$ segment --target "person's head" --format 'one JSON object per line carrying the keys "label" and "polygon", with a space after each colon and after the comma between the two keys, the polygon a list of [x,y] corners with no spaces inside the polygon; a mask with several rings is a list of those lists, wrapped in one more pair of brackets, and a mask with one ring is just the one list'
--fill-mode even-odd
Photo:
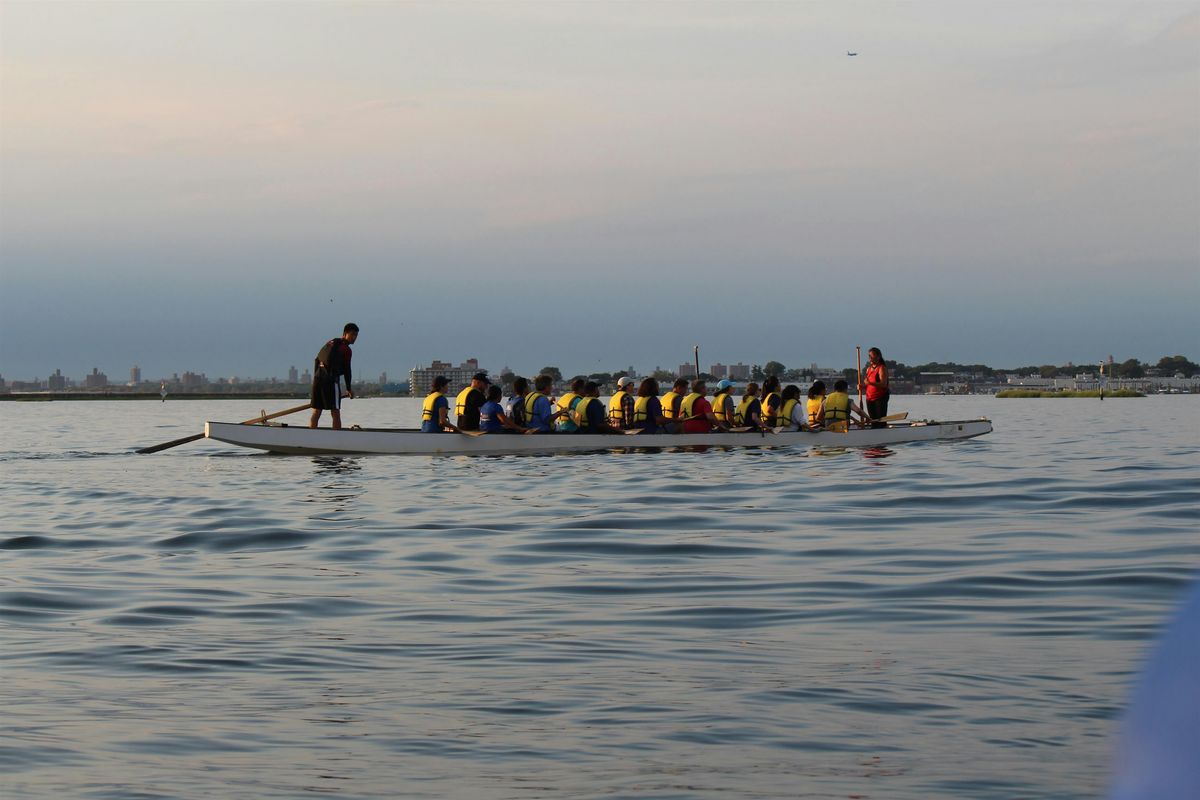
{"label": "person's head", "polygon": [[471,387],[480,391],[485,391],[490,384],[490,379],[486,372],[478,372],[473,375],[471,383]]}
{"label": "person's head", "polygon": [[617,391],[632,391],[635,383],[633,379],[627,376],[622,376],[617,381]]}
{"label": "person's head", "polygon": [[682,394],[686,392],[688,387],[688,379],[681,377],[674,382],[673,389],[676,393]]}
{"label": "person's head", "polygon": [[762,387],[762,391],[764,395],[779,391],[780,381],[777,376],[771,375],[766,378]]}
{"label": "person's head", "polygon": [[745,397],[757,397],[759,390],[759,386],[756,382],[751,382],[747,384],[745,392]]}
{"label": "person's head", "polygon": [[503,397],[503,391],[501,387],[497,385],[490,385],[486,391],[486,397],[489,402],[497,402]]}
{"label": "person's head", "polygon": [[571,391],[578,395],[583,395],[587,382],[584,378],[575,378],[571,384]]}
{"label": "person's head", "polygon": [[514,378],[512,385],[514,394],[518,396],[522,396],[528,393],[529,387],[528,379],[519,376]]}
{"label": "person's head", "polygon": [[843,379],[840,379],[835,382],[834,387],[834,391],[843,393],[847,391],[848,387],[847,381]]}
{"label": "person's head", "polygon": [[692,382],[691,387],[692,392],[702,396],[706,395],[706,382],[702,379],[698,379]]}
{"label": "person's head", "polygon": [[595,381],[587,381],[584,386],[582,391],[582,395],[588,397],[599,397],[599,383]]}
{"label": "person's head", "polygon": [[728,393],[732,391],[734,385],[731,381],[722,379],[717,385],[716,388],[716,394]]}
{"label": "person's head", "polygon": [[826,391],[825,384],[820,380],[816,380],[811,386],[807,396],[811,399],[815,399],[825,395]]}
{"label": "person's head", "polygon": [[440,375],[434,378],[432,385],[433,392],[445,392],[448,386],[449,380],[444,376]]}
{"label": "person's head", "polygon": [[535,391],[542,394],[548,394],[553,386],[553,379],[550,375],[540,374],[535,378],[534,385]]}
{"label": "person's head", "polygon": [[785,402],[794,399],[798,400],[800,396],[800,388],[796,385],[787,385],[782,392],[782,398]]}
{"label": "person's head", "polygon": [[880,349],[876,347],[871,347],[868,351],[868,357],[871,363],[883,363],[883,357]]}
{"label": "person's head", "polygon": [[342,338],[349,343],[353,344],[356,340],[359,332],[359,328],[354,322],[349,322],[344,326]]}
{"label": "person's head", "polygon": [[656,396],[659,392],[659,388],[657,380],[652,377],[647,377],[641,383],[637,393],[639,397],[649,397]]}

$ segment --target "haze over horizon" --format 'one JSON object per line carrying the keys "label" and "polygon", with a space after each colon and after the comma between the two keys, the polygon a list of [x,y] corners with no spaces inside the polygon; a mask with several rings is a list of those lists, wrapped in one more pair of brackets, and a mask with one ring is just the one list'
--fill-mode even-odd
{"label": "haze over horizon", "polygon": [[434,358],[530,373],[550,363],[568,373],[678,366],[700,345],[703,368],[714,362],[850,365],[856,345],[881,347],[888,359],[1015,366],[1200,354],[1200,15],[1194,3],[958,3],[943,0],[913,4],[737,4],[3,3],[0,15],[0,376],[24,380],[58,370],[77,378],[96,366],[118,381],[137,363],[147,378],[187,370],[218,376],[269,376],[308,366],[320,344],[352,319],[362,327],[355,373],[399,377]]}

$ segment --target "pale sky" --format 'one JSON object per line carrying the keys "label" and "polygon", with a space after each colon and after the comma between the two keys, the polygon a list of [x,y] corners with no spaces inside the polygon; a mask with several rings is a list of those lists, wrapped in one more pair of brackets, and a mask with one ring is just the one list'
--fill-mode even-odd
{"label": "pale sky", "polygon": [[1139,2],[693,3],[17,2],[0,1],[0,374],[9,380],[101,370],[121,380],[137,362],[147,378],[190,370],[216,376],[278,375],[310,363],[321,343],[352,319],[363,328],[354,359],[359,376],[396,375],[435,358],[531,373],[550,363],[569,373],[678,366],[700,345],[702,361],[852,366],[855,345],[881,347],[889,359],[1017,365],[1200,353],[1200,4]]}

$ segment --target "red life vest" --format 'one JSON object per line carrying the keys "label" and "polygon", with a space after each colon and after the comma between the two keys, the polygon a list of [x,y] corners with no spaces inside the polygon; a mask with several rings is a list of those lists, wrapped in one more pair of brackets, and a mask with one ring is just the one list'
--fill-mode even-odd
{"label": "red life vest", "polygon": [[883,369],[883,365],[868,365],[866,372],[866,399],[872,401],[883,399],[886,395],[887,389],[886,385],[882,383],[883,378],[882,373]]}

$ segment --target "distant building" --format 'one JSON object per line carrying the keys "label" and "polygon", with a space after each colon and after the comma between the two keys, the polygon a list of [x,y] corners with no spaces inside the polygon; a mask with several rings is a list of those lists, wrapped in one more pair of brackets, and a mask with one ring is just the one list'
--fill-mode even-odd
{"label": "distant building", "polygon": [[728,379],[735,381],[745,381],[749,380],[751,367],[740,362],[736,364],[728,366]]}
{"label": "distant building", "polygon": [[100,372],[94,367],[91,374],[85,376],[85,387],[90,388],[105,388],[108,384],[108,379],[106,374]]}
{"label": "distant building", "polygon": [[295,384],[299,382],[299,374],[297,369],[294,365],[289,368],[288,373],[288,383]]}
{"label": "distant building", "polygon": [[142,382],[142,374],[139,365],[134,365],[130,371],[130,378],[129,385],[136,386]]}
{"label": "distant building", "polygon": [[184,389],[196,389],[206,385],[208,381],[205,375],[192,373],[186,370],[179,381]]}
{"label": "distant building", "polygon": [[388,382],[388,377],[386,372],[381,372],[378,382],[380,386],[386,385]]}
{"label": "distant building", "polygon": [[414,367],[409,374],[410,395],[420,397],[427,395],[431,389],[434,378],[440,375],[445,376],[449,382],[449,393],[456,393],[469,384],[473,375],[481,371],[477,359],[471,358],[456,367],[447,362],[434,360],[429,367]]}
{"label": "distant building", "polygon": [[308,385],[312,383],[312,378],[310,370],[306,368],[304,372],[300,375],[300,383],[304,385]]}
{"label": "distant building", "polygon": [[722,379],[727,377],[728,373],[728,369],[727,365],[717,363],[710,365],[709,374],[716,378]]}
{"label": "distant building", "polygon": [[696,367],[692,362],[687,364],[681,364],[676,374],[680,377],[696,377]]}
{"label": "distant building", "polygon": [[56,369],[54,374],[48,377],[48,389],[51,391],[63,391],[66,387],[66,378],[61,374],[61,370]]}

